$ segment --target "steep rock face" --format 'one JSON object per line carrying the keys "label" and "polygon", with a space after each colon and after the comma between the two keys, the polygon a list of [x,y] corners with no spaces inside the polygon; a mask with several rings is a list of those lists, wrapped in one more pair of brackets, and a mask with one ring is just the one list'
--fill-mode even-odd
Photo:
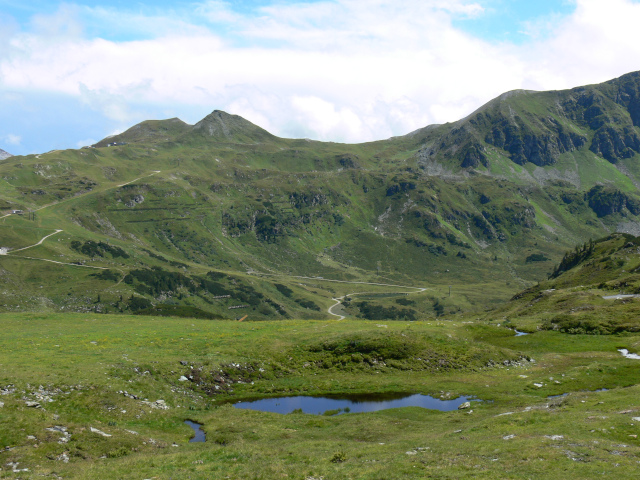
{"label": "steep rock face", "polygon": [[612,163],[632,157],[640,152],[640,72],[635,72],[606,83],[553,92],[538,92],[519,90],[506,93],[488,103],[466,118],[457,122],[422,131],[425,136],[423,145],[418,157],[426,162],[441,162],[454,168],[458,167],[469,169],[488,167],[487,150],[489,146],[499,149],[516,164],[523,165],[530,163],[541,167],[554,164],[562,154],[582,149],[587,149]]}
{"label": "steep rock face", "polygon": [[621,78],[597,87],[579,87],[570,91],[572,95],[569,100],[563,105],[568,117],[573,119],[577,123],[594,131],[593,137],[589,150],[613,163],[626,158],[630,158],[640,151],[640,137],[636,128],[636,121],[640,121],[640,109],[636,104],[640,104],[638,92],[638,82],[633,80],[637,75],[629,78]]}
{"label": "steep rock face", "polygon": [[620,160],[633,157],[636,153],[640,152],[640,138],[635,130],[632,126],[605,125],[596,131],[590,149],[595,154],[601,156],[610,162],[615,163]]}
{"label": "steep rock face", "polygon": [[0,160],[3,160],[12,156],[14,156],[13,155],[1,149],[0,150]]}
{"label": "steep rock face", "polygon": [[492,129],[485,138],[486,142],[507,151],[514,162],[521,165],[529,162],[539,166],[549,165],[556,162],[558,155],[578,149],[586,143],[586,138],[569,130],[552,117],[543,117],[537,121],[537,131],[530,126],[519,116],[511,118],[502,117],[494,121]]}
{"label": "steep rock face", "polygon": [[640,126],[640,72],[633,72],[604,84],[614,86],[615,98],[616,103],[625,107],[629,114],[634,126]]}
{"label": "steep rock face", "polygon": [[585,193],[585,199],[588,203],[589,207],[595,212],[598,217],[602,217],[617,213],[622,213],[625,209],[632,214],[636,215],[640,214],[640,201],[625,194],[614,188],[608,188],[601,185],[596,185]]}

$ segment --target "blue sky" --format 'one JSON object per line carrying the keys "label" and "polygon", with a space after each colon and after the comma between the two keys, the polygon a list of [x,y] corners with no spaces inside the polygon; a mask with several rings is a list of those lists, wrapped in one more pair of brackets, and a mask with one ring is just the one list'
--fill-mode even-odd
{"label": "blue sky", "polygon": [[179,117],[192,124],[216,108],[241,115],[277,135],[349,142],[368,141],[406,133],[427,124],[458,120],[502,92],[519,88],[542,90],[567,88],[606,80],[640,68],[640,50],[635,33],[640,22],[640,3],[635,0],[407,0],[223,1],[89,1],[0,0],[0,148],[15,154],[39,153],[53,149],[75,148],[121,131],[145,119]]}

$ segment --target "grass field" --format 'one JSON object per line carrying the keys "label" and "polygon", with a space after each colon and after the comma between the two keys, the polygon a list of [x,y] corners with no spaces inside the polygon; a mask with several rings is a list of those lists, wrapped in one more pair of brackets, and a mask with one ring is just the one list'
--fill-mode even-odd
{"label": "grass field", "polygon": [[[0,413],[1,478],[61,477],[66,478],[345,478],[379,479],[412,478],[557,478],[560,471],[565,478],[634,477],[640,457],[638,445],[640,406],[637,402],[639,377],[638,362],[623,358],[615,349],[622,347],[637,352],[640,336],[567,335],[549,330],[515,338],[512,330],[467,318],[422,322],[307,321],[237,322],[95,314],[2,314],[3,334],[0,340]],[[296,413],[285,415],[234,409],[227,401],[245,398],[302,394],[362,393],[367,392],[411,392],[452,399],[460,395],[476,397],[471,410],[440,412],[414,407],[369,413],[320,416]],[[186,418],[202,423],[208,439],[205,443],[188,443],[193,431],[183,423]]]}

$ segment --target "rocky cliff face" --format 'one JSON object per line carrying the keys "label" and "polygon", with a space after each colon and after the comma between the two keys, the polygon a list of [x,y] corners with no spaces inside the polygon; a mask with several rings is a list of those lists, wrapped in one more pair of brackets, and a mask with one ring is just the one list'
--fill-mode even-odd
{"label": "rocky cliff face", "polygon": [[562,154],[585,148],[612,163],[632,157],[640,152],[640,73],[636,72],[602,84],[552,92],[515,91],[504,94],[485,105],[468,117],[455,123],[438,127],[428,134],[419,155],[424,161],[443,161],[467,169],[487,167],[487,148],[494,147],[499,149],[516,164],[523,165],[529,163],[539,166],[553,165]]}
{"label": "rocky cliff face", "polygon": [[0,150],[0,160],[3,160],[12,156],[13,155],[1,149]]}

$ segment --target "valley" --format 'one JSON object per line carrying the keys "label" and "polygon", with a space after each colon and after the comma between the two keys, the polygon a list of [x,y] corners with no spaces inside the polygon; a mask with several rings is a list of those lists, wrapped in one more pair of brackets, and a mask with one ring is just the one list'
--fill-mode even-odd
{"label": "valley", "polygon": [[[640,164],[640,74],[636,72],[605,83],[554,92],[509,91],[458,122],[426,127],[407,135],[359,145],[279,138],[240,117],[216,110],[193,126],[176,119],[147,121],[89,147],[0,159],[0,478],[298,478],[307,480],[361,478],[556,478],[635,477],[640,459],[637,355],[640,350]],[[318,415],[295,410],[280,414],[233,407],[239,401],[300,396],[418,395],[470,404],[447,411],[411,406],[362,413],[334,407]],[[184,421],[195,422],[206,436],[206,442],[188,442],[194,432]]]}

